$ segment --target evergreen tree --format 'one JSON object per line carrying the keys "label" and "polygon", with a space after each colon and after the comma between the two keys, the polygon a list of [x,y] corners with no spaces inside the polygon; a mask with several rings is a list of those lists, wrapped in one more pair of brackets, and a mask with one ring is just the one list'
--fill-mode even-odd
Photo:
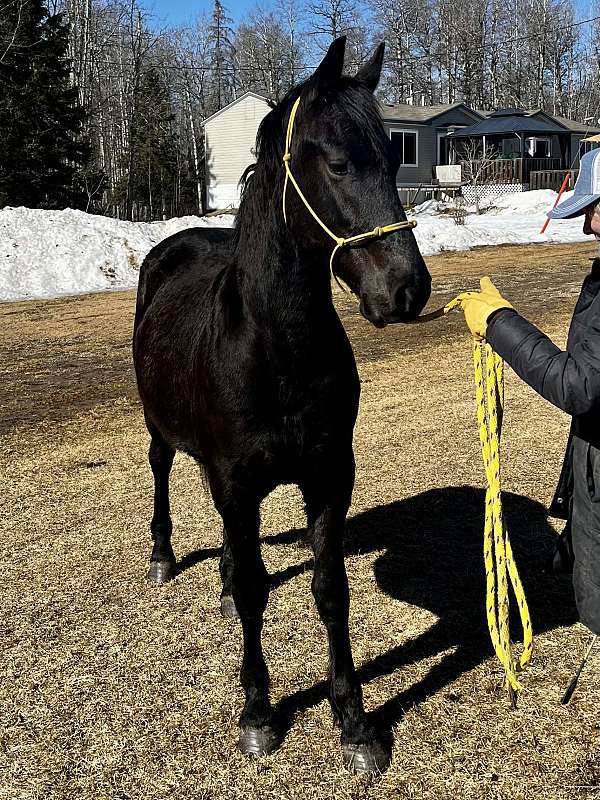
{"label": "evergreen tree", "polygon": [[68,29],[59,14],[51,15],[43,0],[20,1],[5,6],[0,23],[0,51],[3,55],[0,61],[0,130],[2,137],[0,152],[0,207],[8,204],[47,208],[56,208],[79,204],[82,199],[77,184],[77,172],[89,153],[79,136],[85,114],[79,105],[77,88],[70,85],[70,70],[66,55],[68,44]]}
{"label": "evergreen tree", "polygon": [[145,209],[143,215],[150,219],[158,219],[172,215],[175,196],[177,192],[178,158],[178,145],[177,138],[173,130],[174,115],[169,92],[160,74],[153,67],[142,73],[136,111],[136,118],[133,125],[134,135],[131,145],[133,149],[136,166],[133,194],[138,208],[138,218],[140,208]]}
{"label": "evergreen tree", "polygon": [[209,26],[210,46],[211,55],[214,71],[214,86],[212,99],[215,110],[219,110],[233,99],[235,95],[235,75],[232,70],[234,51],[232,43],[233,35],[232,25],[233,21],[228,15],[227,10],[219,0],[215,0],[211,22]]}

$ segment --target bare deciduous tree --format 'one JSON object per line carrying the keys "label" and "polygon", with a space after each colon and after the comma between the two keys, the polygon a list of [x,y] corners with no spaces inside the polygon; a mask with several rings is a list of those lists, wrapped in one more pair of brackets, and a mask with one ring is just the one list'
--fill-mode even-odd
{"label": "bare deciduous tree", "polygon": [[[69,53],[72,81],[88,114],[82,136],[92,143],[92,158],[85,176],[88,209],[125,217],[151,214],[137,193],[136,125],[145,126],[139,112],[141,78],[154,68],[169,96],[173,119],[167,132],[177,151],[172,180],[175,186],[165,213],[189,213],[201,211],[204,152],[201,128],[203,120],[249,88],[277,100],[318,62],[322,50],[334,36],[347,33],[347,72],[354,71],[377,40],[387,39],[386,60],[379,92],[383,101],[428,104],[464,101],[476,108],[492,109],[504,106],[539,107],[552,113],[596,124],[600,113],[600,28],[598,21],[580,26],[576,0],[470,0],[469,4],[448,0],[369,0],[367,5],[351,0],[273,0],[233,22],[221,0],[215,0],[213,11],[180,28],[157,31],[156,21],[142,9],[141,0],[49,0],[54,10],[63,12],[69,22]],[[2,9],[25,9],[29,0],[0,0],[0,67],[18,38],[19,16],[11,15],[11,27],[2,26]],[[162,213],[155,186],[146,187],[145,194],[152,197],[152,213]],[[600,1],[587,13],[600,16]]]}

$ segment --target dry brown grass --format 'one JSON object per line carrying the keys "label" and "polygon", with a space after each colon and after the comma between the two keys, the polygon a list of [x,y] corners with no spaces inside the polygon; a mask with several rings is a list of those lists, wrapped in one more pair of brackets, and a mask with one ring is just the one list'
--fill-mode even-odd
{"label": "dry brown grass", "polygon": [[[556,531],[542,510],[553,491],[569,421],[510,374],[507,379],[505,484],[511,532],[537,628],[536,652],[518,709],[511,710],[498,687],[501,672],[490,654],[484,624],[481,564],[482,477],[473,412],[469,342],[459,316],[425,326],[396,326],[379,332],[366,325],[347,297],[338,298],[340,311],[355,347],[364,390],[356,435],[357,482],[348,530],[348,570],[352,593],[351,630],[367,706],[395,735],[393,766],[378,783],[351,777],[343,771],[338,742],[325,698],[326,644],[310,593],[310,561],[294,542],[304,521],[297,491],[282,487],[263,504],[263,551],[274,585],[266,617],[264,644],[272,678],[272,696],[293,721],[280,752],[253,762],[236,753],[240,630],[218,615],[219,522],[191,461],[178,455],[172,479],[174,546],[184,568],[174,582],[159,591],[143,585],[149,549],[151,478],[146,461],[147,438],[135,392],[129,354],[134,295],[118,293],[0,306],[0,476],[2,513],[0,651],[0,798],[141,798],[467,798],[577,798],[598,793],[598,656],[591,662],[569,707],[557,704],[579,658],[587,635],[575,619],[569,582],[540,574]],[[581,246],[493,248],[429,259],[437,290],[434,306],[489,271],[517,306],[561,343],[590,251]]]}

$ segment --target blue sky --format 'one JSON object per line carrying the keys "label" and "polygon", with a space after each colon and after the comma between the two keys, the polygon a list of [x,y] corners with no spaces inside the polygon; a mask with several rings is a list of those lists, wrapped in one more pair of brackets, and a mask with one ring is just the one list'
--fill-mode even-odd
{"label": "blue sky", "polygon": [[[153,11],[167,25],[176,25],[188,22],[197,15],[203,12],[210,12],[213,5],[212,0],[142,0],[144,6]],[[258,4],[256,0],[221,0],[236,23],[248,9]],[[579,18],[588,18],[597,15],[595,3],[591,0],[574,0],[579,13]],[[263,0],[262,5],[267,7],[272,4],[267,0]]]}
{"label": "blue sky", "polygon": [[[158,0],[142,0],[143,5],[150,10],[154,11],[157,17],[161,18],[168,25],[175,25],[187,22],[203,12],[211,13],[213,5],[212,0]],[[235,22],[243,15],[245,11],[257,4],[255,0],[222,0],[223,4]],[[270,5],[266,1],[264,5]]]}

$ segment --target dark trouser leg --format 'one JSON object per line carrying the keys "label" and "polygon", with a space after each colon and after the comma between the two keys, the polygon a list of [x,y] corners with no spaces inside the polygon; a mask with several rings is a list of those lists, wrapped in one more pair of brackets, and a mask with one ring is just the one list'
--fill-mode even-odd
{"label": "dark trouser leg", "polygon": [[219,566],[222,584],[222,588],[220,605],[222,615],[227,618],[238,618],[239,616],[233,598],[233,557],[229,543],[226,530],[224,528],[223,533],[223,547],[220,559]]}
{"label": "dark trouser leg", "polygon": [[581,621],[594,633],[600,634],[600,450],[575,436],[573,461],[574,475],[573,507],[572,516],[572,537],[574,556],[573,581],[576,603]]}
{"label": "dark trouser leg", "polygon": [[345,761],[349,769],[356,772],[382,772],[389,764],[389,755],[377,739],[374,729],[367,720],[363,706],[362,689],[354,667],[348,627],[349,605],[349,591],[343,551],[343,530],[353,482],[353,460],[351,474],[347,485],[336,491],[326,500],[322,488],[304,489],[312,544],[315,558],[312,588],[319,614],[326,628],[329,642],[331,704],[342,730],[341,737]]}
{"label": "dark trouser leg", "polygon": [[175,576],[175,557],[171,544],[172,524],[170,515],[169,494],[169,477],[174,458],[175,452],[154,429],[150,429],[152,439],[149,450],[149,460],[154,479],[154,510],[151,525],[151,531],[154,542],[149,570],[147,576],[148,581],[155,585],[162,585]]}
{"label": "dark trouser leg", "polygon": [[269,595],[269,578],[260,553],[259,532],[259,500],[243,498],[229,501],[218,506],[224,522],[233,563],[232,578],[233,599],[241,620],[243,635],[243,657],[240,675],[246,699],[240,721],[241,731],[239,743],[240,749],[247,754],[262,755],[273,751],[280,744],[280,738],[273,725],[273,711],[269,698],[269,676],[262,649],[261,636],[264,612]]}

